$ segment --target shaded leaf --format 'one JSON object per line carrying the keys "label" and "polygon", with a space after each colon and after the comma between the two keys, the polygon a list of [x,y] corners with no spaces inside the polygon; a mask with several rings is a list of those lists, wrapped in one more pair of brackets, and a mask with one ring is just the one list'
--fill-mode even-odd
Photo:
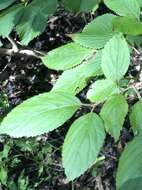
{"label": "shaded leaf", "polygon": [[72,0],[63,0],[63,3],[66,9],[67,7],[67,9],[72,11],[75,12],[83,12],[81,11],[85,12],[88,12],[94,9],[94,7],[98,4],[98,0],[79,0],[72,2]]}
{"label": "shaded leaf", "polygon": [[113,22],[114,29],[118,31],[124,33],[122,34],[127,34],[136,36],[137,35],[142,34],[142,22],[139,21],[135,19],[126,17],[118,17],[114,19]]}
{"label": "shaded leaf", "polygon": [[16,1],[17,0],[1,0],[0,3],[0,10],[2,10],[8,7]]}
{"label": "shaded leaf", "polygon": [[130,119],[132,128],[134,132],[134,133],[142,129],[142,100],[138,101],[137,104],[136,102],[132,108],[130,115]]}
{"label": "shaded leaf", "polygon": [[117,190],[127,190],[125,189],[132,190],[141,190],[142,184],[142,147],[142,133],[141,133],[133,139],[133,141],[128,144],[125,149],[120,158],[118,168],[116,182],[117,186]]}
{"label": "shaded leaf", "polygon": [[55,12],[55,11],[57,7],[57,0],[51,0],[53,1],[47,0],[42,1],[40,0],[35,0],[26,7],[25,7],[23,16],[19,24],[16,28],[17,31],[21,39],[21,42],[26,45],[33,39],[36,37],[45,30],[48,17]]}
{"label": "shaded leaf", "polygon": [[4,27],[0,27],[0,36],[6,37],[10,34],[14,27],[15,26],[17,25],[21,18],[24,10],[24,7],[21,5],[15,5],[3,11],[0,15],[0,25]]}

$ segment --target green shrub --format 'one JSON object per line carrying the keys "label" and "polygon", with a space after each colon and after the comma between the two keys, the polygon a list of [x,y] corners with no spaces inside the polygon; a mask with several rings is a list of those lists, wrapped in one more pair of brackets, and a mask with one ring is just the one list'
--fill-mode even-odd
{"label": "green shrub", "polygon": [[[53,50],[42,56],[36,56],[42,60],[45,66],[51,69],[63,72],[55,84],[52,90],[31,98],[25,101],[14,109],[6,116],[1,124],[0,133],[9,135],[16,138],[25,136],[29,137],[43,134],[53,130],[61,126],[74,115],[76,111],[84,107],[88,108],[88,113],[82,113],[82,116],[76,119],[72,124],[67,134],[63,145],[62,156],[63,165],[68,180],[73,180],[82,174],[95,163],[103,145],[106,134],[107,132],[118,142],[125,119],[125,117],[129,115],[131,126],[135,137],[126,147],[120,158],[116,180],[117,190],[130,189],[141,190],[142,168],[141,170],[142,158],[141,143],[142,135],[141,131],[142,127],[142,116],[141,118],[142,109],[141,88],[137,90],[138,77],[134,78],[130,77],[128,73],[132,51],[135,49],[135,44],[139,45],[141,43],[142,25],[140,14],[141,0],[103,0],[107,7],[115,13],[109,13],[97,17],[85,27],[81,33],[74,34],[70,35],[73,42]],[[33,39],[43,32],[46,26],[47,18],[55,12],[57,7],[57,0],[33,0],[30,4],[26,1],[19,3],[14,3],[15,1],[4,0],[0,3],[1,11],[0,22],[2,27],[0,29],[0,36],[7,37],[15,27],[23,45],[27,45]],[[65,7],[69,10],[76,12],[96,10],[100,1],[95,0],[93,1],[81,0],[74,3],[69,0],[63,1]],[[77,96],[91,81],[95,81],[89,88],[85,98],[90,102],[88,103],[81,102]],[[128,101],[131,97],[136,103],[132,106],[128,106]],[[100,114],[95,113],[98,105],[100,109]],[[140,75],[141,69],[138,74]]]}

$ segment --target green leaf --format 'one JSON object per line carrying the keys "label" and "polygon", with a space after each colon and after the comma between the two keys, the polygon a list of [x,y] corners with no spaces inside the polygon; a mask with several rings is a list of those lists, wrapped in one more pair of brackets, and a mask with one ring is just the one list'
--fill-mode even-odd
{"label": "green leaf", "polygon": [[121,16],[125,16],[139,19],[140,13],[140,8],[139,4],[137,0],[106,0],[104,1],[105,3],[108,7],[119,15]]}
{"label": "green leaf", "polygon": [[73,0],[63,0],[63,3],[66,9],[67,7],[67,9],[72,11],[75,12],[88,12],[94,9],[94,7],[98,4],[98,0],[78,0],[74,2],[71,1]]}
{"label": "green leaf", "polygon": [[0,25],[4,27],[0,27],[0,36],[7,37],[11,32],[14,27],[15,26],[16,26],[18,22],[19,22],[21,17],[23,13],[24,7],[21,5],[15,5],[3,11],[1,15],[0,13]]}
{"label": "green leaf", "polygon": [[113,20],[113,25],[115,30],[124,33],[122,34],[127,34],[136,36],[137,35],[142,34],[142,22],[139,21],[133,18],[123,17],[118,17]]}
{"label": "green leaf", "polygon": [[106,44],[103,50],[102,57],[102,69],[106,78],[107,78],[113,81],[119,81],[122,77],[123,79],[124,74],[126,73],[130,63],[130,55],[129,48],[126,41],[125,40],[122,35],[116,35]]}
{"label": "green leaf", "polygon": [[105,136],[105,133],[103,123],[99,116],[94,113],[90,113],[88,114],[83,116],[76,120],[72,125],[67,134],[63,147],[63,151],[62,155],[63,159],[63,167],[64,165],[66,175],[69,180],[73,180],[77,177],[78,177],[82,174],[90,167],[94,164],[100,150],[103,145]]}
{"label": "green leaf", "polygon": [[57,7],[57,0],[51,0],[53,1],[47,0],[42,1],[40,0],[35,0],[31,3],[25,8],[23,16],[19,24],[16,28],[17,31],[21,39],[21,42],[26,45],[33,39],[36,37],[45,30],[48,17],[55,12],[55,11]]}
{"label": "green leaf", "polygon": [[115,95],[109,99],[103,106],[100,114],[102,118],[104,121],[105,126],[106,130],[111,136],[115,138],[115,141],[117,141],[119,137],[121,129],[122,129],[125,117],[128,111],[128,105],[126,101],[124,96],[120,95]]}
{"label": "green leaf", "polygon": [[7,179],[8,177],[6,169],[2,166],[0,168],[0,183],[4,185],[7,185]]}
{"label": "green leaf", "polygon": [[91,49],[86,48],[74,43],[69,43],[69,44],[62,46],[53,50],[49,52],[48,53],[47,55],[42,58],[44,64],[48,67],[55,70],[66,70],[71,68],[75,66],[80,64],[86,58],[89,56],[91,56],[93,52]]}
{"label": "green leaf", "polygon": [[6,8],[16,1],[17,0],[1,0],[0,5],[0,10],[2,10]]}
{"label": "green leaf", "polygon": [[86,47],[95,48],[103,48],[106,43],[106,42],[110,40],[115,33],[113,30],[112,24],[112,20],[117,16],[110,14],[105,14],[103,15],[98,17],[87,25],[84,29],[81,34],[76,34],[72,37],[74,41]]}
{"label": "green leaf", "polygon": [[25,101],[21,104],[12,110],[4,119],[0,127],[0,134],[6,134],[10,135],[14,137],[18,137],[27,136],[27,137],[39,135],[50,131],[55,129],[60,126],[72,116],[80,106],[80,101],[76,98],[66,93],[65,94],[60,92],[56,93],[57,92],[50,92],[48,93],[44,93],[37,96],[35,96]]}
{"label": "green leaf", "polygon": [[133,46],[136,46],[134,45],[138,46],[142,46],[142,36],[132,36],[128,35],[127,38],[127,40],[129,43],[130,44]]}
{"label": "green leaf", "polygon": [[116,180],[117,190],[127,190],[125,189],[132,190],[141,190],[142,186],[142,148],[142,133],[139,134],[139,135],[135,137],[133,141],[128,144],[125,149],[120,158],[118,167],[117,176]]}
{"label": "green leaf", "polygon": [[136,102],[132,108],[130,115],[130,120],[132,128],[134,132],[135,133],[140,130],[142,129],[142,100],[139,100],[137,103]]}
{"label": "green leaf", "polygon": [[114,94],[119,93],[119,89],[116,83],[113,82],[107,79],[103,79],[105,80],[99,80],[94,83],[93,84],[90,90],[88,91],[87,96],[88,99],[93,102],[100,102],[104,101],[110,97],[110,96]]}
{"label": "green leaf", "polygon": [[142,0],[138,0],[138,2],[140,6],[141,8],[142,6]]}
{"label": "green leaf", "polygon": [[73,95],[77,94],[78,93],[88,84],[88,80],[92,77],[100,75],[102,75],[101,64],[101,54],[100,50],[94,57],[80,65],[74,68],[63,72],[63,73],[59,78],[55,84],[53,88],[54,91],[58,91],[56,90],[67,92]]}

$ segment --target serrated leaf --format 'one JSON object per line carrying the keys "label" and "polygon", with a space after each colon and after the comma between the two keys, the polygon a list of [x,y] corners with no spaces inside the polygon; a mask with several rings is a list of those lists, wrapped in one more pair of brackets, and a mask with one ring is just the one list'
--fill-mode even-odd
{"label": "serrated leaf", "polygon": [[80,106],[80,102],[77,98],[67,94],[68,93],[54,92],[50,92],[48,93],[44,93],[37,96],[35,96],[25,101],[21,104],[12,110],[4,119],[0,127],[0,134],[7,134],[14,137],[20,137],[25,136],[27,137],[39,135],[50,131],[55,129],[60,126],[71,117]]}
{"label": "serrated leaf", "polygon": [[67,134],[63,147],[63,151],[62,155],[63,159],[63,167],[64,165],[66,175],[69,180],[73,180],[77,177],[78,177],[82,174],[90,167],[94,164],[98,154],[104,142],[105,134],[103,123],[99,116],[97,114],[93,113],[89,113],[89,114],[83,116],[76,120],[72,125]]}
{"label": "serrated leaf", "polygon": [[115,35],[109,42],[108,41],[104,48],[102,54],[102,68],[103,72],[106,77],[107,78],[113,81],[119,81],[124,76],[128,69],[130,62],[130,53],[128,45],[126,41],[123,36],[119,35]]}
{"label": "serrated leaf", "polygon": [[83,33],[73,35],[73,37],[72,37],[74,41],[86,47],[95,48],[103,48],[106,43],[106,42],[110,40],[115,33],[113,30],[112,21],[116,16],[111,14],[105,14],[101,16],[99,16],[87,25],[82,32]]}
{"label": "serrated leaf", "polygon": [[67,7],[67,9],[72,11],[75,12],[88,12],[94,9],[94,7],[98,4],[98,0],[78,0],[74,2],[71,1],[73,0],[63,0],[63,3],[66,9]]}
{"label": "serrated leaf", "polygon": [[142,133],[141,133],[133,139],[133,141],[128,144],[125,149],[120,158],[118,167],[117,176],[116,180],[117,190],[127,190],[125,189],[132,190],[141,190],[142,184],[142,147]]}
{"label": "serrated leaf", "polygon": [[126,101],[124,96],[120,95],[115,95],[109,99],[108,100],[103,106],[101,110],[100,114],[104,122],[106,130],[111,136],[115,138],[115,141],[119,140],[120,132],[123,126],[124,120],[128,111],[128,105]]}
{"label": "serrated leaf", "polygon": [[47,55],[42,58],[44,64],[49,68],[56,70],[66,70],[74,67],[75,66],[79,65],[83,60],[89,56],[91,56],[93,52],[92,50],[81,46],[75,43],[69,43],[69,44],[62,46],[53,50],[49,52],[48,53]]}
{"label": "serrated leaf", "polygon": [[126,16],[139,19],[140,13],[140,8],[139,4],[137,0],[106,0],[104,1],[105,3],[108,7],[119,15],[122,16]]}
{"label": "serrated leaf", "polygon": [[8,7],[16,1],[17,0],[1,0],[0,5],[0,10],[2,10]]}
{"label": "serrated leaf", "polygon": [[0,27],[0,36],[7,37],[11,32],[15,25],[16,26],[20,20],[21,17],[23,13],[24,8],[23,6],[18,4],[19,5],[15,5],[3,11],[0,15],[0,25],[4,27]]}
{"label": "serrated leaf", "polygon": [[130,120],[132,128],[134,132],[135,133],[142,129],[142,100],[139,100],[138,102],[133,105],[130,115]]}
{"label": "serrated leaf", "polygon": [[139,21],[133,18],[125,17],[118,17],[114,19],[113,22],[114,29],[118,31],[124,33],[122,34],[127,34],[136,36],[137,35],[142,34],[142,22]]}
{"label": "serrated leaf", "polygon": [[102,75],[101,64],[101,52],[98,52],[94,57],[80,65],[74,68],[63,72],[63,73],[59,78],[55,84],[53,88],[54,91],[58,91],[56,90],[67,92],[73,95],[74,95],[80,92],[88,83],[89,78],[92,77],[100,75]]}
{"label": "serrated leaf", "polygon": [[21,42],[25,45],[27,45],[30,41],[36,37],[45,30],[48,17],[55,12],[55,11],[57,7],[57,0],[51,0],[53,1],[47,0],[42,1],[40,0],[34,0],[25,8],[23,16],[19,24],[16,28],[17,31],[21,39]]}
{"label": "serrated leaf", "polygon": [[107,79],[102,79],[104,80],[99,80],[92,84],[92,86],[90,90],[88,91],[87,96],[88,99],[93,102],[100,102],[104,101],[110,97],[111,95],[119,93],[119,89],[116,83],[114,83],[114,82]]}

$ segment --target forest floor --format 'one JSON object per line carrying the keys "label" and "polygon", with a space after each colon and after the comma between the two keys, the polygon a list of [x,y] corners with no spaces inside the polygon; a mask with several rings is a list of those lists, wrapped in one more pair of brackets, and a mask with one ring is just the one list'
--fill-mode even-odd
{"label": "forest floor", "polygon": [[[0,186],[2,190],[26,190],[35,190],[33,189],[42,190],[115,190],[115,182],[116,170],[118,162],[118,159],[122,150],[126,143],[131,140],[132,134],[126,118],[125,126],[121,134],[120,140],[116,143],[114,141],[110,136],[107,136],[105,143],[100,155],[100,161],[97,167],[93,167],[87,171],[87,172],[72,183],[67,182],[61,163],[61,150],[65,135],[73,119],[72,119],[62,127],[51,133],[34,138],[26,139],[25,138],[19,139],[12,139],[8,137],[0,137],[0,155],[4,152],[8,152],[1,162],[4,170],[7,174],[4,180],[5,185]],[[24,56],[14,56],[12,57],[4,56],[0,58],[0,85],[1,93],[0,95],[7,104],[2,106],[0,110],[1,118],[14,107],[23,101],[37,94],[50,91],[57,78],[61,74],[47,68],[40,62],[42,61],[35,58]],[[74,15],[65,11],[60,8],[54,16],[50,18],[45,32],[29,44],[29,48],[46,52],[67,43],[71,41],[67,34],[69,34],[81,31],[84,26],[96,16],[90,14]],[[100,15],[106,12],[105,8],[101,7],[96,14]],[[1,39],[7,49],[10,45],[7,40]],[[136,64],[139,60],[138,54],[134,55],[133,60]],[[17,37],[13,31],[12,37],[17,38]],[[83,99],[84,93],[79,95]],[[136,74],[134,69],[133,74]]]}

